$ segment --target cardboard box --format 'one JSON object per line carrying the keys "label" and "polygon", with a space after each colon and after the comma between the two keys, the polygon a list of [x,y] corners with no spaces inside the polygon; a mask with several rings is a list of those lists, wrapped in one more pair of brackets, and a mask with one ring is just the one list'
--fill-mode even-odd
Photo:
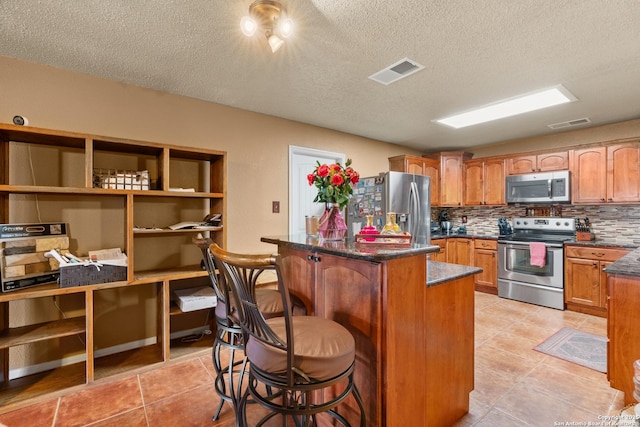
{"label": "cardboard box", "polygon": [[208,286],[203,287],[183,289],[174,291],[174,299],[181,311],[186,312],[216,307],[217,300],[215,292],[212,287]]}

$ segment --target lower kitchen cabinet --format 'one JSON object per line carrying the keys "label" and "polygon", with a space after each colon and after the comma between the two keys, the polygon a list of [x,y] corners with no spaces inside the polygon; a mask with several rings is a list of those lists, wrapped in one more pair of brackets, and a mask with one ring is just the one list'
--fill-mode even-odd
{"label": "lower kitchen cabinet", "polygon": [[630,252],[620,248],[607,248],[587,246],[573,246],[567,245],[565,249],[565,301],[568,309],[607,318],[607,293],[606,284],[607,276],[603,269],[610,264]]}
{"label": "lower kitchen cabinet", "polygon": [[624,392],[624,404],[628,405],[636,402],[633,395],[634,389],[634,361],[640,358],[640,309],[640,278],[615,274],[611,274],[608,280],[610,312],[607,325],[608,330],[607,359],[607,374],[611,387]]}
{"label": "lower kitchen cabinet", "polygon": [[475,290],[490,293],[498,295],[497,282],[497,241],[489,239],[474,239],[473,244],[473,265],[484,270],[480,273],[474,275],[475,281]]}
{"label": "lower kitchen cabinet", "polygon": [[431,245],[436,245],[440,247],[440,251],[436,253],[432,253],[427,255],[428,259],[434,261],[443,262],[447,262],[447,253],[446,249],[447,243],[447,239],[435,239],[431,240]]}
{"label": "lower kitchen cabinet", "polygon": [[472,248],[473,240],[470,238],[456,238],[448,238],[446,244],[447,248],[446,253],[448,263],[464,265],[468,266],[472,265]]}

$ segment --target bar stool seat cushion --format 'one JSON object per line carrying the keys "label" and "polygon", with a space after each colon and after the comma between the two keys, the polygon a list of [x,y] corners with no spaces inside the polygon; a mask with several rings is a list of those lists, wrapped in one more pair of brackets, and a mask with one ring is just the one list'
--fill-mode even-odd
{"label": "bar stool seat cushion", "polygon": [[258,308],[266,319],[275,315],[282,316],[284,310],[282,301],[282,297],[278,291],[273,289],[255,289],[256,299],[258,304]]}
{"label": "bar stool seat cushion", "polygon": [[[294,336],[295,367],[311,378],[318,380],[327,380],[343,373],[353,364],[355,357],[355,342],[351,333],[341,325],[328,319],[312,316],[292,316]],[[287,356],[285,351],[258,341],[251,337],[246,346],[246,353],[251,363],[260,370],[277,374],[287,372]],[[286,342],[284,316],[267,319],[267,323],[282,341]]]}
{"label": "bar stool seat cushion", "polygon": [[[283,315],[283,309],[282,298],[277,290],[269,289],[256,289],[256,298],[258,302],[259,310],[263,313],[266,318]],[[217,303],[215,310],[216,317],[220,319],[226,319],[228,314],[227,311],[227,305],[223,303]],[[233,306],[231,309],[232,315],[235,310]]]}

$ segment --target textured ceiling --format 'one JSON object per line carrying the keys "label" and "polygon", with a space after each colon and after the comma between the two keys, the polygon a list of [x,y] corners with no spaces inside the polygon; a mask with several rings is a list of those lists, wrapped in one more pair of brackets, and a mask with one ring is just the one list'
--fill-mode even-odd
{"label": "textured ceiling", "polygon": [[[272,55],[264,38],[248,39],[239,31],[239,22],[252,0],[164,0],[142,1],[118,0],[1,0],[0,5],[0,55],[17,58],[320,126],[428,151],[457,149],[554,132],[546,125],[589,116],[593,125],[640,118],[640,0],[282,0],[296,24],[295,33],[281,50]],[[436,118],[561,83],[578,98],[578,102],[457,130],[431,122]],[[367,77],[407,56],[426,68],[386,87]]]}

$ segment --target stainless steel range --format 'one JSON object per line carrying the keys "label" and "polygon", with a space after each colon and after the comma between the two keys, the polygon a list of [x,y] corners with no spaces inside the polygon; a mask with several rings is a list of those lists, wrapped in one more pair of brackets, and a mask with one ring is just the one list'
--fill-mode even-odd
{"label": "stainless steel range", "polygon": [[[546,218],[525,217],[513,219],[513,234],[506,236],[501,236],[498,241],[498,295],[501,297],[539,305],[557,309],[564,310],[564,242],[573,239],[575,235],[575,220],[568,218],[544,217]],[[532,242],[544,243],[545,255],[542,263],[532,263],[531,256]]]}

